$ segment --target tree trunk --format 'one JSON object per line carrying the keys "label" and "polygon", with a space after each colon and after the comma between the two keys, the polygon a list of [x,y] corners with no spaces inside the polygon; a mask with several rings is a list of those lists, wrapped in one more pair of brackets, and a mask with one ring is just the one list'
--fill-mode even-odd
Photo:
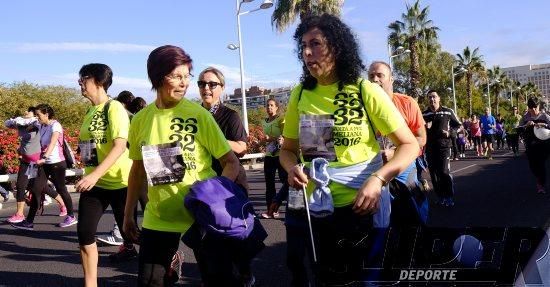
{"label": "tree trunk", "polygon": [[495,99],[496,109],[496,113],[495,115],[499,113],[499,100],[500,102],[499,95],[500,92],[497,88],[495,91]]}
{"label": "tree trunk", "polygon": [[469,112],[468,116],[471,116],[472,114],[472,101],[471,90],[471,86],[472,74],[468,72],[466,75],[466,88],[467,96],[469,104]]}
{"label": "tree trunk", "polygon": [[411,65],[409,73],[410,75],[410,79],[411,87],[410,96],[416,99],[420,97],[422,92],[419,87],[420,79],[419,62],[419,58],[417,49],[416,44],[416,35],[408,39],[409,44]]}

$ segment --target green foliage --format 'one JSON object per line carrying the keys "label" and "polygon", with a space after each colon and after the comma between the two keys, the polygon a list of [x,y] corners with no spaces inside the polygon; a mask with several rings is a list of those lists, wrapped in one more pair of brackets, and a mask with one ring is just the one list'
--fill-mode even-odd
{"label": "green foliage", "polygon": [[298,17],[302,19],[306,16],[311,14],[318,15],[325,13],[340,16],[342,6],[344,2],[343,0],[276,0],[274,10],[271,19],[272,25],[277,31],[282,33],[296,21]]}
{"label": "green foliage", "polygon": [[0,105],[2,108],[0,111],[0,117],[4,120],[16,116],[22,116],[29,106],[35,106],[42,103],[49,104],[54,109],[56,119],[61,123],[64,128],[75,129],[79,129],[84,115],[89,105],[88,100],[81,96],[80,91],[62,86],[41,86],[24,82],[18,82],[10,85],[0,84]]}
{"label": "green foliage", "polygon": [[422,8],[420,6],[420,0],[418,0],[412,5],[406,4],[406,12],[401,14],[401,20],[394,21],[387,26],[390,32],[388,39],[389,43],[394,51],[399,45],[410,51],[409,56],[411,64],[409,68],[409,80],[410,86],[407,93],[414,98],[419,98],[422,94],[421,78],[425,76],[421,72],[421,58],[422,51],[437,51],[439,44],[436,42],[438,37],[437,32],[439,28],[433,25],[433,21],[429,19],[429,6]]}

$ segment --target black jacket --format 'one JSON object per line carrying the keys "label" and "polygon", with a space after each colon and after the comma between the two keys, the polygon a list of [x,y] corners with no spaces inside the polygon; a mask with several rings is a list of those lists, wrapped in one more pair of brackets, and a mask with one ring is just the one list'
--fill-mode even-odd
{"label": "black jacket", "polygon": [[[439,110],[433,111],[429,108],[423,112],[423,117],[426,123],[427,137],[427,142],[426,144],[427,148],[442,148],[451,147],[452,145],[450,134],[452,131],[452,129],[457,129],[461,124],[453,110],[444,106],[440,106]],[[442,131],[448,131],[450,136],[446,136]]]}

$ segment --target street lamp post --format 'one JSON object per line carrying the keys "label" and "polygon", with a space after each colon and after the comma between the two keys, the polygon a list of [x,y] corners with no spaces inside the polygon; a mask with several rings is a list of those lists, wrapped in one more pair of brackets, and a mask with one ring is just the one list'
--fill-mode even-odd
{"label": "street lamp post", "polygon": [[454,109],[455,113],[458,113],[457,109],[456,96],[455,87],[455,83],[454,79],[456,75],[466,72],[468,70],[463,67],[462,66],[456,74],[454,71],[454,63],[451,68],[452,82],[452,87],[453,99]]}
{"label": "street lamp post", "polygon": [[249,131],[248,124],[247,109],[246,98],[245,83],[244,72],[243,49],[241,33],[240,22],[240,16],[257,11],[263,9],[268,9],[273,6],[273,2],[270,0],[266,0],[259,6],[261,7],[248,11],[241,12],[241,7],[242,3],[247,3],[255,0],[236,0],[237,21],[238,41],[239,43],[237,47],[233,44],[230,44],[226,47],[232,50],[239,49],[240,71],[241,90],[242,106],[243,125],[247,135]]}
{"label": "street lamp post", "polygon": [[500,83],[500,80],[496,79],[495,81],[491,83],[489,78],[488,80],[487,78],[487,90],[488,104],[490,109],[491,109],[490,92],[490,85],[497,83]]}
{"label": "street lamp post", "polygon": [[403,46],[399,46],[392,52],[391,46],[389,42],[388,44],[388,49],[389,63],[390,67],[392,70],[393,72],[393,66],[392,59],[395,57],[400,56],[404,54],[412,52],[408,49],[404,49],[404,47]]}

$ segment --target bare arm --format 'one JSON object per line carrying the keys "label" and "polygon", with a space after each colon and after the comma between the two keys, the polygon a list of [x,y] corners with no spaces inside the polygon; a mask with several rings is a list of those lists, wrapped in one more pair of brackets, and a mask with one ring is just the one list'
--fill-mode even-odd
{"label": "bare arm", "polygon": [[80,192],[90,191],[97,182],[118,159],[126,150],[126,146],[127,140],[123,138],[117,138],[113,140],[113,146],[112,148],[102,162],[95,168],[93,172],[83,177],[75,186],[76,190]]}
{"label": "bare arm", "polygon": [[307,176],[303,172],[297,165],[298,161],[299,141],[296,139],[285,138],[279,154],[279,159],[282,166],[288,173],[288,181],[289,185],[295,188],[303,188],[308,182]]}
{"label": "bare arm", "polygon": [[234,141],[228,140],[228,142],[233,152],[237,154],[239,157],[244,155],[247,151],[247,146],[246,142],[242,141]]}
{"label": "bare arm", "polygon": [[138,201],[140,194],[143,189],[147,189],[147,183],[144,179],[146,176],[144,166],[142,160],[134,160],[130,171],[130,175],[128,179],[128,186],[127,195],[124,213],[124,222],[123,229],[128,238],[134,242],[137,242],[139,235],[139,230],[136,223],[134,219],[134,211]]}
{"label": "bare arm", "polygon": [[422,126],[416,131],[414,135],[417,140],[420,149],[424,147],[426,143],[427,135],[425,126]]}
{"label": "bare arm", "polygon": [[235,181],[239,173],[239,161],[237,157],[235,155],[233,151],[229,151],[229,152],[225,154],[221,157],[218,159],[223,169],[222,174],[222,176],[224,176],[232,180],[233,181]]}
{"label": "bare arm", "polygon": [[[366,180],[358,191],[357,195],[354,201],[353,210],[358,214],[363,215],[377,211],[379,206],[379,200],[382,186],[407,168],[417,156],[419,152],[419,148],[417,140],[406,126],[403,126],[394,132],[388,135],[388,136],[397,147],[392,159],[382,166],[379,170],[375,172],[379,177],[371,176]],[[387,182],[383,182],[380,178],[381,178]]]}
{"label": "bare arm", "polygon": [[46,158],[50,156],[61,133],[59,132],[53,132],[51,138],[50,142],[43,155],[43,158],[39,160],[38,159],[37,164],[41,165],[41,164],[45,163],[45,159],[44,158]]}

